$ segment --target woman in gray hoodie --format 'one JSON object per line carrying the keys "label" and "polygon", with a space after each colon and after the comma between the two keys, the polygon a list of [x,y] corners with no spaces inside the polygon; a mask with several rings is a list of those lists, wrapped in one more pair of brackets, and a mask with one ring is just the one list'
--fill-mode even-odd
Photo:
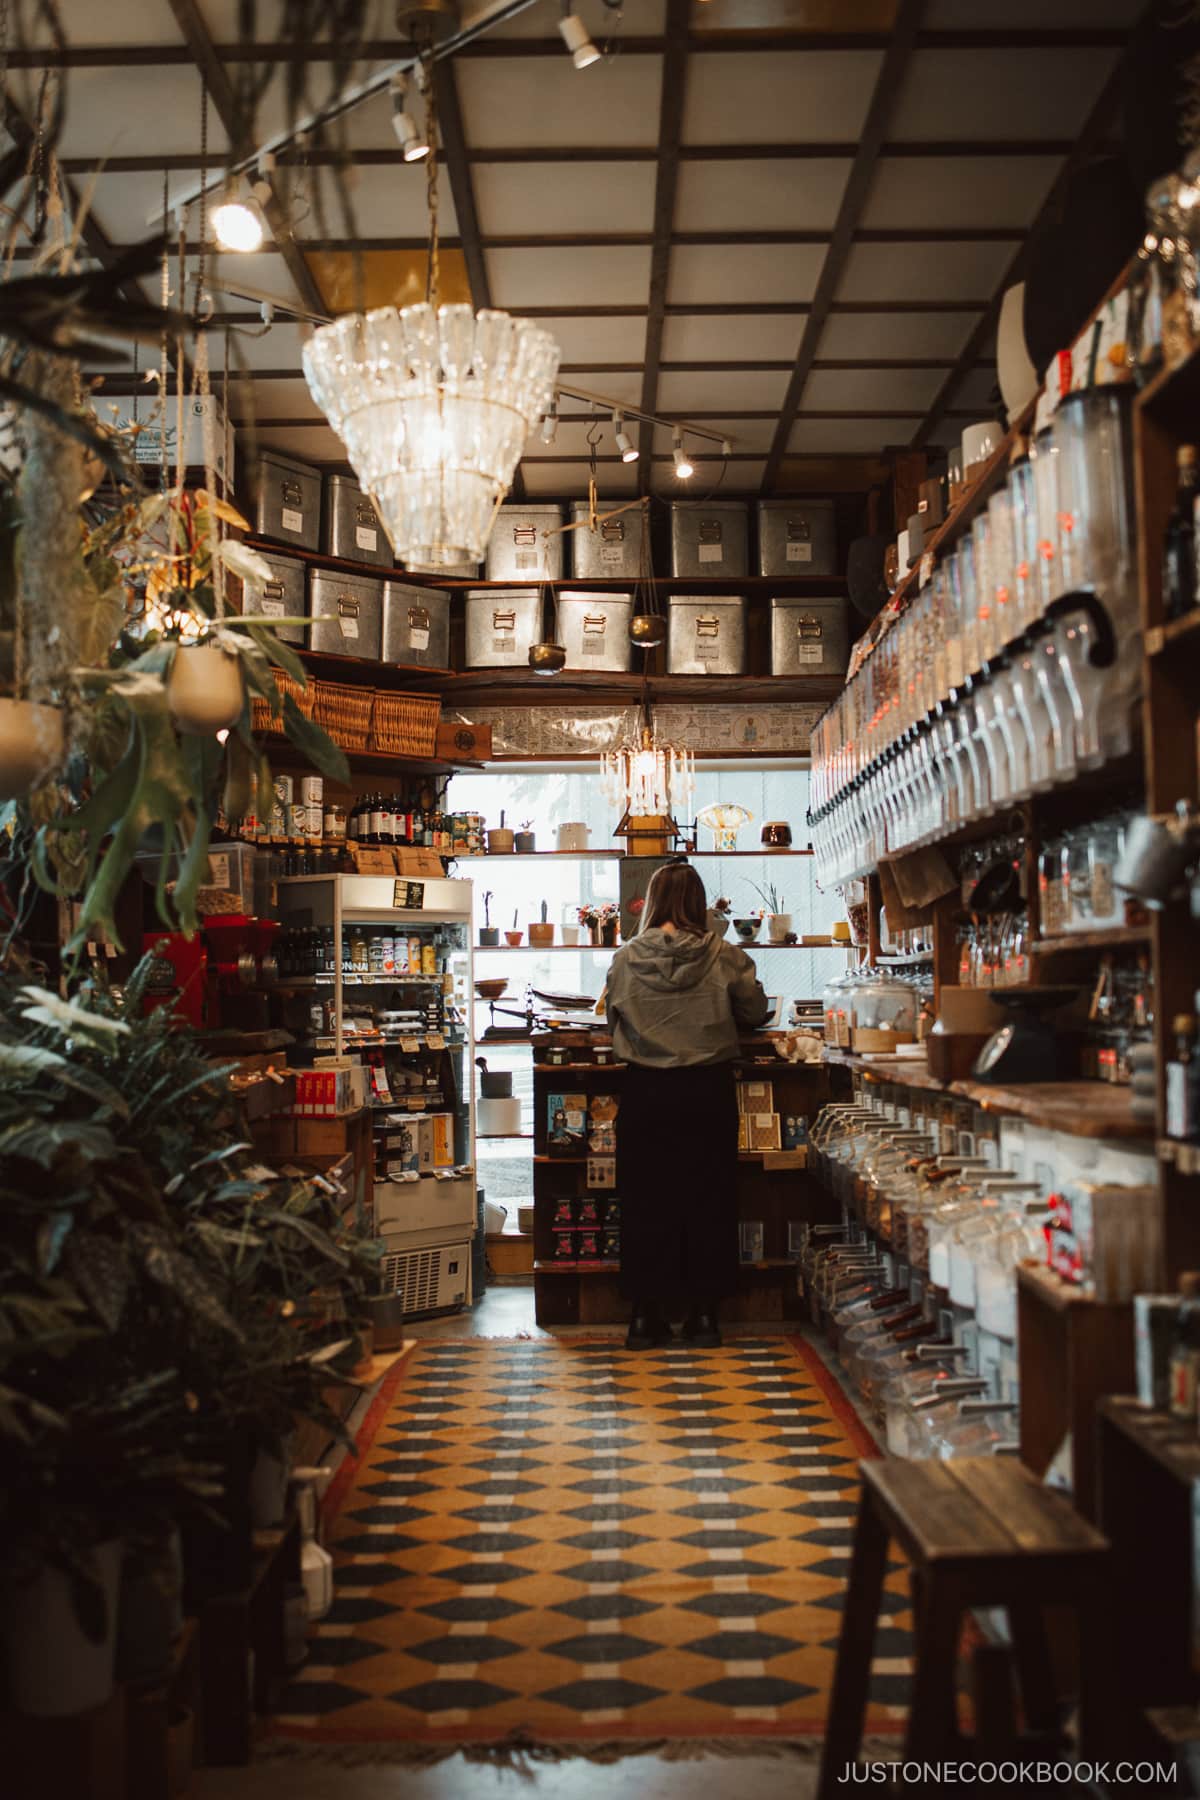
{"label": "woman in gray hoodie", "polygon": [[610,969],[605,1003],[617,1056],[627,1064],[617,1121],[617,1180],[622,1202],[622,1290],[632,1304],[627,1346],[640,1350],[671,1340],[670,1314],[683,1312],[683,1339],[703,1347],[719,1344],[717,1304],[736,1287],[738,1264],[736,1192],[738,1123],[733,1068],[739,1052],[739,1027],[753,1028],[765,1022],[770,1009],[750,956],[709,930],[704,886],[693,867],[682,862],[660,867],[650,881],[638,935],[615,954]]}

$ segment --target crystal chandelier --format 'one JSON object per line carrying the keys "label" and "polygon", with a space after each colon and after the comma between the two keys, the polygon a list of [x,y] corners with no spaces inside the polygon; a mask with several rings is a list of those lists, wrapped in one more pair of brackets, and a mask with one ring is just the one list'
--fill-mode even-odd
{"label": "crystal chandelier", "polygon": [[434,82],[423,82],[427,102],[429,255],[426,302],[398,309],[389,306],[347,316],[317,330],[303,348],[303,367],[311,394],[345,444],[355,474],[377,508],[397,557],[410,567],[440,569],[481,562],[498,507],[510,485],[526,438],[553,402],[560,351],[551,335],[531,323],[498,311],[438,304],[437,147]]}
{"label": "crystal chandelier", "polygon": [[603,752],[601,763],[602,789],[606,801],[621,807],[626,819],[669,818],[676,806],[685,811],[695,787],[694,753],[682,747],[657,741],[648,712],[644,716],[637,743]]}

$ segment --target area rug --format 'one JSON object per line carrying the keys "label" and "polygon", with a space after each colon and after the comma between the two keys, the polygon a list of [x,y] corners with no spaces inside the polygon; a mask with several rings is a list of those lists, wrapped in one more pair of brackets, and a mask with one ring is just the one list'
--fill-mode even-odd
{"label": "area rug", "polygon": [[[827,1714],[852,1536],[857,1460],[875,1448],[824,1365],[799,1339],[734,1339],[719,1349],[631,1353],[612,1340],[421,1342],[381,1389],[358,1444],[327,1497],[327,1541],[335,1559],[336,1598],[275,1721],[275,1733],[330,1746],[384,1746],[417,1759],[467,1745],[513,1745],[592,1751],[668,1743],[732,1751],[819,1740]],[[877,1643],[868,1729],[879,1736],[895,1729],[908,1684],[911,1622],[903,1570],[890,1571]]]}

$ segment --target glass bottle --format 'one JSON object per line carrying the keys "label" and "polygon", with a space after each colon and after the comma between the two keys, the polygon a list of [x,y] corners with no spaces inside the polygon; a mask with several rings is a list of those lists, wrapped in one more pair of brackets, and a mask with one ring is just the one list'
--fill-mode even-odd
{"label": "glass bottle", "polygon": [[1166,1131],[1168,1136],[1186,1142],[1195,1142],[1200,1135],[1200,1096],[1198,1078],[1200,1067],[1196,1054],[1196,1038],[1197,1020],[1194,1014],[1177,1014],[1171,1023],[1176,1045],[1175,1056],[1166,1063]]}
{"label": "glass bottle", "polygon": [[1168,520],[1164,539],[1162,581],[1164,614],[1169,620],[1181,617],[1195,605],[1197,596],[1194,512],[1198,481],[1197,451],[1195,445],[1183,444],[1177,450],[1177,482],[1175,502]]}
{"label": "glass bottle", "polygon": [[1200,1368],[1200,1273],[1188,1272],[1180,1277],[1181,1302],[1175,1320],[1168,1379],[1168,1408],[1173,1417],[1196,1425]]}

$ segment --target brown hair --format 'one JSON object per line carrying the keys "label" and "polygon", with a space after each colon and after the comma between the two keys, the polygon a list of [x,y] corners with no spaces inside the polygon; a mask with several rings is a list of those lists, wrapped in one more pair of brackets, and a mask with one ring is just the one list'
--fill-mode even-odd
{"label": "brown hair", "polygon": [[669,923],[677,929],[700,935],[708,933],[706,888],[691,864],[681,861],[661,866],[652,876],[648,887],[638,935]]}

